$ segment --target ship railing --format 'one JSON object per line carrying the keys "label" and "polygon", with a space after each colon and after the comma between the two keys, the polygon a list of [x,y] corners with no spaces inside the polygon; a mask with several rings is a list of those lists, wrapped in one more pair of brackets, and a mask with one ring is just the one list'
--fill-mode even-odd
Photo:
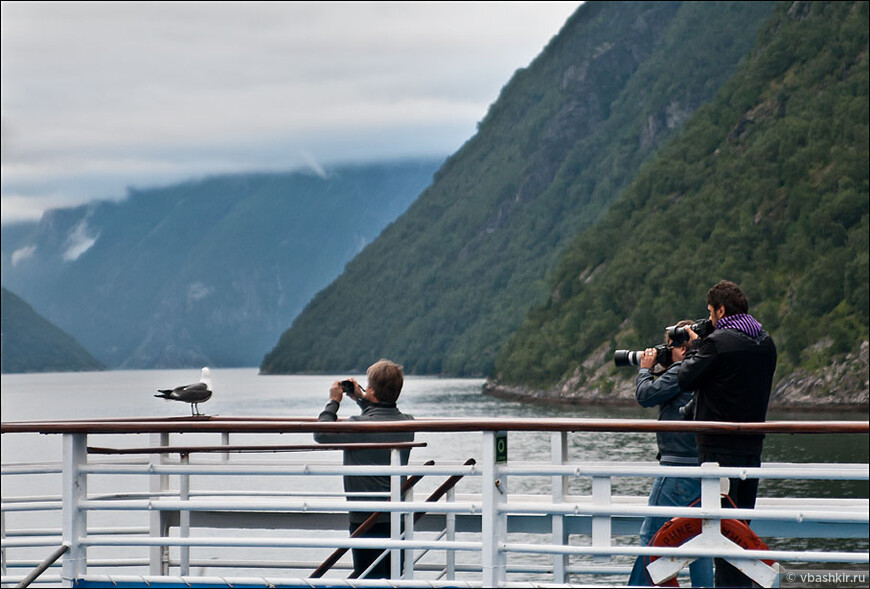
{"label": "ship railing", "polygon": [[[721,508],[722,478],[806,479],[868,481],[868,464],[766,464],[759,468],[724,468],[711,463],[696,467],[663,467],[652,463],[589,462],[567,455],[570,432],[610,432],[701,431],[721,433],[822,433],[861,434],[865,445],[868,422],[772,422],[757,424],[631,420],[430,420],[373,424],[345,422],[321,423],[298,419],[194,419],[184,420],[96,421],[3,423],[2,434],[51,433],[62,435],[62,461],[58,464],[3,464],[2,584],[23,582],[25,576],[7,574],[7,568],[49,568],[35,581],[62,584],[170,582],[229,586],[258,579],[259,586],[378,586],[378,581],[343,578],[347,563],[319,579],[307,578],[319,560],[253,559],[249,553],[267,549],[304,550],[309,556],[340,548],[380,548],[391,552],[392,584],[399,586],[526,586],[542,583],[565,585],[621,575],[626,579],[632,560],[639,555],[660,557],[659,576],[690,559],[713,556],[728,558],[764,586],[777,585],[782,562],[868,565],[868,551],[805,549],[747,550],[722,542],[717,523],[723,519],[748,519],[760,537],[868,539],[868,500],[864,498],[802,498],[796,501],[760,497],[755,510]],[[406,431],[442,433],[480,432],[476,464],[399,465],[399,448],[392,449],[393,465],[352,467],[318,461],[320,446],[231,446],[230,433],[312,433],[318,431]],[[348,495],[332,491],[284,491],[190,488],[191,480],[261,480],[274,477],[340,477],[373,474],[391,476],[390,501],[353,501],[353,510],[389,512],[392,531],[390,539],[347,538]],[[613,494],[614,482],[623,477],[667,476],[700,478],[703,498],[697,507],[650,507],[644,497],[624,497]],[[644,516],[700,518],[709,541],[675,547],[641,546],[632,541]],[[512,432],[550,432],[550,452],[545,463],[506,461],[506,434]],[[400,478],[418,475],[437,482],[442,477],[464,477],[461,491],[449,490],[443,503],[422,502],[414,492],[401,497]],[[6,496],[6,477],[38,474],[61,475],[60,495]],[[39,512],[60,513],[58,528],[7,529],[6,514]],[[101,434],[136,434],[152,434],[151,446],[135,448],[88,447],[88,440]],[[220,433],[221,443],[215,446],[169,446],[172,433]],[[88,525],[89,517],[134,513],[147,514],[148,526]],[[146,477],[148,491],[97,492],[97,481]],[[7,551],[26,548],[57,551],[61,570],[42,559],[7,561]],[[507,482],[526,478],[549,478],[551,491],[510,493]],[[190,548],[248,549],[247,556],[191,560]],[[88,558],[88,551],[114,548],[147,550],[148,557]],[[232,453],[293,451],[293,457],[276,461],[229,459]],[[94,574],[93,569],[127,567],[148,567],[143,575]],[[242,577],[238,571],[292,569],[296,576]],[[589,494],[570,493],[569,481],[590,480]],[[238,576],[216,577],[204,575],[206,567],[232,569]],[[242,535],[213,535],[220,529],[242,529]],[[123,461],[98,459],[96,455],[125,455]],[[330,537],[312,537],[320,528],[334,532]],[[191,460],[191,456],[217,454],[216,459]],[[570,540],[587,536],[588,545]],[[414,513],[428,514],[415,524]],[[429,551],[444,555],[438,563]],[[279,533],[256,534],[257,529]],[[191,567],[203,569],[192,576]]]}

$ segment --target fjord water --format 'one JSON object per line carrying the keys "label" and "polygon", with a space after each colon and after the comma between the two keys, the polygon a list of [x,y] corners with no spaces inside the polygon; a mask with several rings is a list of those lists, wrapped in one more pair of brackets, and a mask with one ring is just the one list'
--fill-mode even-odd
{"label": "fjord water", "polygon": [[[103,418],[172,417],[190,415],[189,405],[153,397],[157,390],[198,381],[199,369],[12,375],[2,377],[2,421]],[[408,377],[398,406],[418,418],[569,418],[654,419],[657,412],[634,406],[571,405],[542,405],[503,400],[481,394],[482,380]],[[199,408],[206,415],[316,417],[327,401],[331,382],[352,376],[365,383],[365,375],[260,376],[255,369],[211,369],[214,396]],[[763,462],[868,462],[867,435],[777,435],[767,436]],[[657,449],[653,433],[581,433],[569,433],[569,460],[654,461]],[[428,446],[412,450],[412,462],[461,463],[470,457],[481,458],[481,436],[477,433],[421,433],[416,436]],[[867,484],[860,482],[818,481],[762,481],[759,496],[826,497],[868,497]],[[57,461],[61,455],[61,436],[11,434],[3,436],[2,463]],[[248,477],[231,483],[246,490],[307,491],[340,491],[340,481],[334,478],[325,481],[312,477]],[[549,461],[550,434],[512,431],[508,439],[509,461]],[[4,477],[3,496],[59,494],[59,477],[38,476]],[[311,434],[232,434],[231,444],[311,444]],[[795,412],[771,411],[770,420],[864,420],[867,415],[842,412]],[[810,540],[772,541],[771,548],[837,548],[854,550],[867,541]],[[149,436],[90,436],[89,446],[134,447],[149,445]],[[652,481],[639,478],[616,478],[612,490],[617,495],[647,495]],[[510,492],[550,492],[549,477],[510,478]],[[89,491],[111,493],[130,489],[131,482],[102,477],[90,482]],[[217,434],[172,434],[170,444],[219,443]],[[93,526],[99,524],[99,516],[108,516],[105,525],[117,525],[121,518],[135,524],[133,514],[111,512],[92,515]],[[574,478],[568,485],[571,493],[590,493],[591,480]],[[440,477],[426,477],[416,488],[426,495],[441,482]],[[479,478],[465,478],[458,492],[479,493]],[[344,402],[338,415],[345,418],[358,412],[354,403]],[[316,458],[319,462],[340,461],[339,452],[326,452]],[[276,460],[295,457],[287,454],[267,454],[257,459]],[[45,527],[56,526],[48,514],[38,514]],[[219,489],[223,481],[201,481],[197,484]],[[201,553],[200,558],[219,558],[215,550]],[[137,490],[147,490],[147,482],[139,480]],[[10,516],[6,527],[18,527]],[[636,541],[632,538],[620,538],[619,543]],[[32,558],[43,558],[42,553],[33,553]]]}
{"label": "fjord water", "polygon": [[[189,405],[153,397],[157,390],[198,381],[199,369],[2,375],[2,421],[102,418],[171,417],[190,415]],[[632,406],[576,405],[551,405],[503,400],[481,394],[482,379],[449,379],[407,376],[399,407],[418,418],[565,418],[656,419],[656,410]],[[256,369],[212,369],[213,397],[199,408],[207,415],[316,417],[327,401],[331,382],[351,376],[364,383],[365,375],[259,375]],[[776,434],[767,436],[763,458],[765,462],[868,462],[867,436],[842,435]],[[575,433],[569,435],[570,459],[642,461],[654,460],[657,449],[653,433]],[[470,456],[479,456],[479,434],[428,434],[417,435],[429,446],[414,451],[414,459],[462,462]],[[42,440],[21,442],[7,434],[2,445],[3,462],[59,459],[59,436],[41,436]],[[545,459],[549,454],[549,434],[511,433],[509,440],[510,460]],[[865,413],[826,411],[770,411],[769,420],[866,420]],[[820,491],[830,495],[867,496],[866,485],[827,483]],[[762,486],[762,491],[777,496],[790,492],[795,482],[776,482]],[[292,435],[287,434],[280,443],[311,443],[309,434]],[[339,417],[347,417],[358,412],[353,403],[343,402]],[[100,443],[107,443],[112,436],[101,436]]]}

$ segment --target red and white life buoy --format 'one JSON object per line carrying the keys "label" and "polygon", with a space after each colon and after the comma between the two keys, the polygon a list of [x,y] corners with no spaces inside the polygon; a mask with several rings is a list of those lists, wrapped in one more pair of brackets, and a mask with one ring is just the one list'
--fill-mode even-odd
{"label": "red and white life buoy", "polygon": [[[657,547],[675,547],[680,546],[701,533],[702,525],[702,519],[678,517],[672,519],[664,524],[651,540],[650,545]],[[742,521],[734,519],[722,519],[721,524],[721,531],[722,535],[736,544],[747,550],[769,550],[768,546],[761,540],[747,524]],[[660,584],[659,586],[665,586],[678,587],[679,585],[674,578]],[[769,566],[773,566],[774,560],[761,560]],[[650,563],[658,559],[658,555],[649,558]]]}

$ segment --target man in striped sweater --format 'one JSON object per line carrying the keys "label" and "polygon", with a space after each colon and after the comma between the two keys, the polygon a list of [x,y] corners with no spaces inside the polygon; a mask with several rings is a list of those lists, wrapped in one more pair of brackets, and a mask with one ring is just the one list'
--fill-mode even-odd
{"label": "man in striped sweater", "polygon": [[[748,301],[741,289],[733,282],[721,281],[709,289],[706,300],[714,332],[702,339],[689,329],[690,347],[677,375],[680,389],[696,391],[695,419],[703,421],[748,422],[765,422],[777,357],[777,351],[772,339],[757,320],[748,313]],[[716,462],[723,466],[760,467],[764,434],[697,434],[699,463]],[[758,489],[758,479],[732,478],[728,494],[738,508],[754,508]],[[752,586],[751,580],[722,559],[716,559],[716,586]]]}

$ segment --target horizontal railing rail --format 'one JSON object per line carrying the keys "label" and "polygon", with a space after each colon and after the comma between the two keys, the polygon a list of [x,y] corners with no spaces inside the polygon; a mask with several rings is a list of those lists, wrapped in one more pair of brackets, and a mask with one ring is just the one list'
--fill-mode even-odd
{"label": "horizontal railing rail", "polygon": [[193,416],[187,418],[130,420],[44,421],[3,422],[0,426],[0,433],[32,433],[55,434],[70,433],[103,434],[214,432],[251,433],[386,432],[487,432],[510,431],[565,432],[684,432],[734,434],[765,433],[840,433],[863,434],[870,432],[870,421],[777,421],[740,423],[732,422],[587,419],[424,419],[388,422],[338,421],[332,422],[319,422],[304,418],[236,418]]}
{"label": "horizontal railing rail", "polygon": [[428,446],[425,442],[408,442],[395,444],[385,443],[322,444],[268,445],[226,445],[204,446],[162,446],[127,448],[88,447],[86,451],[90,454],[115,455],[154,454],[183,454],[206,453],[262,453],[285,452],[308,452],[344,450],[408,449]]}

